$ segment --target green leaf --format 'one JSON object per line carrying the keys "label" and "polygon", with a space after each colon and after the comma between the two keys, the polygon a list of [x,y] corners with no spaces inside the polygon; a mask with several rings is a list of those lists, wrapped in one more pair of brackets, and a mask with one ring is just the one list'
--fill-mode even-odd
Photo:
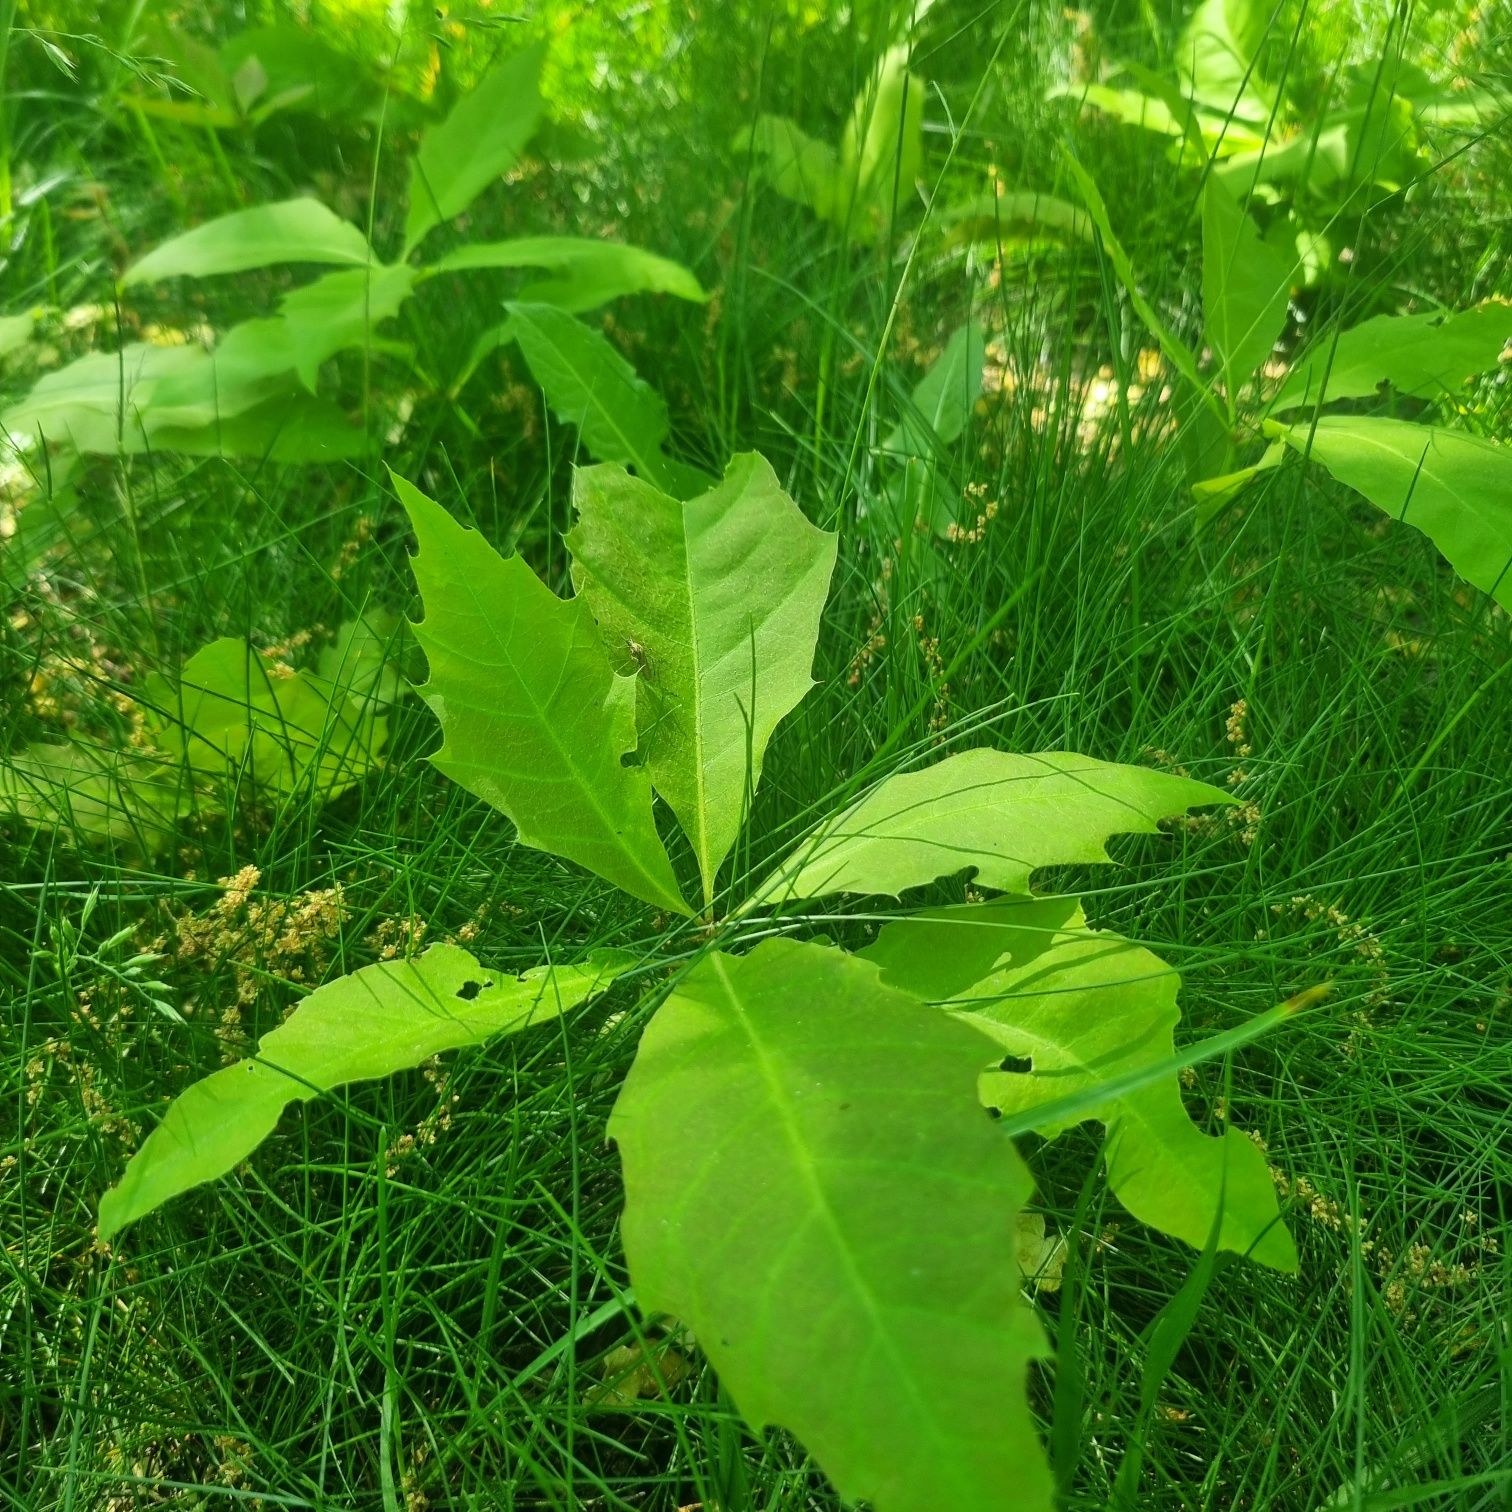
{"label": "green leaf", "polygon": [[153,106],[176,105],[203,109],[207,105],[227,118],[219,124],[236,125],[238,117],[233,89],[221,56],[215,49],[184,31],[170,26],[148,15],[142,18],[141,30],[132,30],[136,57],[152,56],[168,65],[168,73],[198,100],[192,103],[178,98],[167,100],[132,93],[125,96],[133,109],[144,109],[153,114]]}
{"label": "green leaf", "polygon": [[373,257],[363,233],[316,200],[307,197],[258,206],[219,217],[165,242],[132,265],[121,278],[122,288],[180,276],[204,277],[290,263],[367,264]]}
{"label": "green leaf", "polygon": [[253,64],[264,81],[263,105],[256,114],[260,120],[274,109],[295,109],[339,121],[374,115],[382,108],[386,91],[393,92],[393,81],[381,80],[369,60],[332,46],[303,25],[285,22],[249,28],[235,33],[220,47],[221,64],[234,76]]}
{"label": "green leaf", "polygon": [[164,424],[156,420],[130,437],[123,451],[128,454],[151,450],[205,456],[237,456],[288,463],[326,462],[358,455],[367,448],[367,436],[336,404],[293,390],[256,402],[235,413],[194,424]]}
{"label": "green leaf", "polygon": [[546,304],[512,303],[506,306],[511,318],[509,335],[517,342],[531,372],[559,420],[577,427],[587,450],[599,460],[633,465],[641,475],[676,495],[685,497],[687,473],[661,453],[670,429],[665,403],[603,336],[562,310]]}
{"label": "green leaf", "polygon": [[985,330],[979,321],[973,320],[958,328],[950,337],[944,349],[914,389],[909,411],[881,445],[884,451],[928,458],[960,437],[968,423],[981,390],[985,356]]}
{"label": "green leaf", "polygon": [[290,353],[297,376],[307,389],[315,391],[319,367],[338,352],[369,345],[376,325],[396,315],[412,292],[418,271],[405,264],[389,266],[377,265],[329,274],[285,296],[279,309],[288,328]]}
{"label": "green leaf", "polygon": [[822,220],[834,221],[839,194],[837,157],[832,147],[807,135],[790,119],[763,113],[748,132],[741,133],[734,146],[750,153],[755,173],[783,198],[808,207]]}
{"label": "green leaf", "polygon": [[1052,239],[1092,242],[1093,225],[1085,212],[1067,201],[1039,191],[1011,190],[983,195],[952,208],[934,212],[934,218],[953,244],[971,242],[995,248],[1021,242]]}
{"label": "green leaf", "polygon": [[1032,1190],[1024,1165],[965,1092],[991,1048],[979,1033],[881,984],[875,967],[826,947],[774,939],[742,959],[711,952],[683,977],[648,1026],[610,1123],[625,1174],[624,1246],[639,1305],[686,1323],[752,1425],[781,1424],[797,1434],[847,1501],[865,1499],[881,1512],[1012,1506],[1019,1512],[1050,1508],[1052,1485],[1026,1401],[1027,1365],[1047,1352],[1039,1326],[1018,1292],[1015,1219]]}
{"label": "green leaf", "polygon": [[20,314],[0,316],[0,358],[7,357],[26,344],[30,340],[41,312],[39,307]]}
{"label": "green leaf", "polygon": [[391,474],[419,543],[413,566],[426,617],[414,630],[431,668],[422,691],[441,724],[445,743],[432,759],[440,770],[511,818],[526,846],[567,857],[657,907],[689,914],[653,820],[651,780],[644,766],[625,766],[621,759],[636,748],[634,679],[614,673],[584,600],[558,600],[517,556],[503,558],[475,531],[466,529],[402,478]]}
{"label": "green leaf", "polygon": [[1007,892],[1028,894],[1031,872],[1044,865],[1107,862],[1104,841],[1115,833],[1156,833],[1157,821],[1198,805],[1232,802],[1232,797],[1201,782],[1150,769],[1107,763],[1073,753],[1014,754],[984,748],[958,753],[922,770],[888,777],[837,817],[820,824],[764,882],[752,902],[759,905],[839,893],[900,895],[904,890],[971,869],[979,885]]}
{"label": "green leaf", "polygon": [[1262,239],[1251,218],[1216,175],[1208,179],[1203,202],[1203,254],[1202,287],[1206,339],[1220,361],[1217,376],[1231,407],[1235,405],[1241,388],[1269,356],[1285,324],[1296,259]]}
{"label": "green leaf", "polygon": [[908,202],[922,168],[922,132],[924,81],[908,71],[909,48],[899,44],[883,55],[869,85],[857,98],[841,138],[838,165],[838,194],[834,212],[837,222],[849,219],[853,207],[862,213],[855,226],[858,231],[880,231],[893,219],[896,206]]}
{"label": "green leaf", "polygon": [[1332,475],[1389,514],[1426,534],[1463,579],[1488,593],[1507,610],[1512,605],[1512,449],[1466,433],[1390,419],[1326,416],[1315,423],[1275,428],[1290,447],[1324,466]]}
{"label": "green leaf", "polygon": [[1271,114],[1270,94],[1253,62],[1267,30],[1268,5],[1263,11],[1254,0],[1201,0],[1178,41],[1176,61],[1188,96],[1214,112],[1256,129],[1264,129]]}
{"label": "green leaf", "polygon": [[1433,399],[1457,389],[1468,377],[1495,368],[1506,344],[1512,340],[1512,304],[1488,301],[1459,313],[1428,312],[1409,316],[1376,316],[1340,333],[1319,339],[1293,368],[1269,407],[1276,413],[1299,405],[1320,406],[1342,399],[1373,396],[1380,385],[1389,384],[1401,394]]}
{"label": "green leaf", "polygon": [[536,128],[544,108],[538,83],[546,47],[538,42],[497,63],[470,92],[458,101],[446,118],[426,131],[410,167],[405,252],[414,249],[433,227],[460,214],[484,188],[511,168]]}
{"label": "green leaf", "polygon": [[229,1173],[273,1131],[284,1108],[354,1081],[382,1077],[420,1064],[432,1056],[554,1018],[606,987],[624,966],[623,960],[592,961],[582,966],[541,967],[517,977],[483,968],[465,949],[443,943],[412,960],[379,963],[331,981],[306,997],[282,1024],[261,1038],[256,1055],[209,1075],[180,1095],[128,1163],[120,1181],[100,1202],[99,1237],[106,1241],[177,1194]]}
{"label": "green leaf", "polygon": [[348,700],[343,689],[323,684],[234,638],[222,638],[200,649],[182,666],[176,686],[156,672],[144,678],[142,702],[151,713],[157,744],[197,777],[214,781],[245,780],[270,793],[292,793],[310,786],[318,798],[325,801],[352,787],[374,766],[388,735],[386,720],[370,705]]}
{"label": "green leaf", "polygon": [[1118,88],[1094,82],[1067,81],[1056,84],[1046,91],[1046,99],[1067,98],[1111,116],[1123,123],[1164,135],[1182,138],[1186,133],[1185,116],[1179,115],[1161,98],[1130,88]]}
{"label": "green leaf", "polygon": [[0,532],[9,524],[10,535],[0,534],[0,584],[17,593],[50,554],[67,544],[80,545],[95,535],[93,524],[81,509],[80,487],[85,479],[81,456],[75,451],[60,451],[52,455],[18,458],[20,469],[10,495],[8,520],[0,524]]}
{"label": "green leaf", "polygon": [[428,266],[426,276],[482,269],[544,268],[560,276],[529,285],[521,291],[521,302],[547,304],[578,314],[625,295],[644,292],[664,293],[699,303],[708,297],[694,276],[682,265],[634,246],[585,238],[548,236],[520,238],[504,242],[466,244]]}
{"label": "green leaf", "polygon": [[684,505],[614,465],[579,469],[573,482],[577,524],[567,538],[577,589],[598,622],[612,656],[626,673],[639,672],[637,709],[641,746],[652,784],[676,815],[698,858],[706,904],[712,900],[716,873],[735,841],[774,729],[808,692],[820,621],[836,557],[836,537],[809,524],[762,457],[747,453],[733,460],[719,486]]}
{"label": "green leaf", "polygon": [[[1090,930],[1075,898],[1056,897],[1027,901],[1001,901],[928,911],[887,925],[862,956],[880,966],[884,983],[965,1015],[1010,1056],[1029,1060],[1028,1071],[988,1071],[979,1081],[982,1101],[1006,1114],[1023,1113],[1073,1094],[1096,1091],[1101,1083],[1173,1057],[1180,977],[1154,954],[1113,934]],[[1108,1180],[1115,1195],[1137,1219],[1201,1249],[1222,1212],[1218,1245],[1288,1272],[1296,1268],[1295,1247],[1278,1217],[1275,1186],[1262,1152],[1236,1128],[1215,1139],[1201,1132],[1188,1117],[1175,1073],[1112,1103],[1090,1107],[1076,1122],[1095,1120],[1106,1125]],[[1071,1125],[1059,1121],[1038,1127],[1043,1137],[1054,1138]]]}
{"label": "green leaf", "polygon": [[213,349],[198,352],[200,360],[165,378],[152,392],[149,403],[137,405],[140,427],[145,432],[158,425],[193,426],[235,414],[294,386],[288,381],[298,362],[291,324],[277,315],[239,322],[222,335]]}
{"label": "green leaf", "polygon": [[1222,509],[1236,498],[1261,473],[1272,470],[1283,460],[1286,449],[1282,442],[1272,442],[1256,463],[1223,475],[1206,478],[1193,483],[1191,487],[1195,508],[1196,523],[1199,528],[1207,523]]}
{"label": "green leaf", "polygon": [[154,392],[144,422],[149,434],[155,426],[203,423],[208,418],[236,414],[288,387],[284,375],[295,374],[308,391],[315,391],[320,365],[342,350],[379,344],[374,327],[397,313],[411,292],[418,273],[407,265],[371,265],[325,275],[285,296],[278,315],[244,321],[230,328],[201,362],[167,379]]}
{"label": "green leaf", "polygon": [[366,437],[333,405],[296,392],[287,376],[297,361],[282,318],[249,321],[232,329],[214,353],[195,345],[163,346],[135,343],[116,353],[93,352],[42,378],[27,396],[0,415],[0,426],[20,443],[42,440],[84,453],[119,455],[178,451],[198,455],[248,455],[286,461],[313,461],[351,455],[362,449]]}
{"label": "green leaf", "polygon": [[[151,408],[155,394],[169,381],[191,373],[199,375],[205,371],[206,353],[195,345],[169,346],[132,343],[116,353],[92,352],[41,378],[27,396],[0,414],[0,426],[19,442],[42,440],[52,444],[67,444],[78,452],[115,454],[123,443],[129,450],[141,433],[141,418]],[[212,419],[216,411],[212,407],[197,418]]]}
{"label": "green leaf", "polygon": [[60,830],[67,836],[132,845],[148,855],[160,850],[173,838],[175,817],[183,804],[183,786],[177,767],[150,752],[115,749],[79,739],[61,743],[31,743],[0,763],[0,811],[33,827]]}
{"label": "green leaf", "polygon": [[397,664],[406,635],[404,623],[398,615],[386,609],[369,608],[361,617],[342,623],[330,644],[322,648],[314,676],[320,684],[362,704],[390,705],[400,698],[407,687]]}
{"label": "green leaf", "polygon": [[320,674],[296,671],[234,639],[217,640],[191,656],[172,680],[157,670],[147,673],[136,705],[149,744],[115,748],[83,740],[27,746],[0,766],[0,808],[37,827],[57,827],[75,836],[129,843],[150,854],[170,843],[180,816],[220,811],[238,794],[325,802],[348,789],[375,765],[386,741],[387,723],[381,712],[397,693],[397,679],[384,669],[393,626],[384,634],[382,615],[346,625],[323,657]]}

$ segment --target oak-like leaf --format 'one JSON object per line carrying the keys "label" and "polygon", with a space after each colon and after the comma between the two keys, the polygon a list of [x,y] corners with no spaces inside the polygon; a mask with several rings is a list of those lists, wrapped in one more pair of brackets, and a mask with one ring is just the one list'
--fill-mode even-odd
{"label": "oak-like leaf", "polygon": [[1150,769],[1105,762],[1074,753],[1016,754],[984,748],[958,753],[930,767],[886,778],[838,816],[822,823],[764,880],[753,901],[759,905],[840,893],[899,895],[903,891],[971,868],[982,886],[1011,893],[1028,893],[1031,872],[1046,865],[1108,861],[1104,843],[1112,834],[1156,832],[1158,821],[1197,805],[1232,802],[1230,796],[1201,782]]}
{"label": "oak-like leaf", "polygon": [[503,558],[478,532],[464,528],[433,501],[395,474],[393,481],[407,510],[420,548],[412,563],[426,612],[414,633],[430,664],[429,679],[421,691],[440,721],[445,743],[432,759],[440,770],[511,818],[523,844],[568,858],[657,907],[688,914],[654,820],[650,777],[643,766],[626,766],[622,759],[636,748],[634,680],[614,672],[585,601],[558,599],[517,556]]}
{"label": "oak-like leaf", "polygon": [[[982,1102],[1007,1114],[1021,1114],[1077,1094],[1096,1094],[1100,1084],[1173,1057],[1180,976],[1153,953],[1110,932],[1090,930],[1074,897],[1005,900],[933,910],[888,924],[862,956],[880,966],[883,982],[968,1017],[1009,1056],[1029,1061],[1028,1069],[988,1070],[980,1079]],[[1074,1122],[1094,1120],[1105,1125],[1108,1180],[1114,1194],[1137,1219],[1202,1249],[1221,1213],[1218,1245],[1288,1272],[1297,1266],[1294,1244],[1278,1215],[1275,1189],[1263,1154],[1242,1132],[1232,1126],[1216,1137],[1205,1134],[1190,1120],[1175,1072],[1112,1102],[1091,1104]],[[1036,1131],[1049,1139],[1064,1131],[1069,1122],[1044,1123]]]}
{"label": "oak-like leaf", "polygon": [[517,977],[486,969],[461,947],[442,943],[411,960],[381,962],[329,982],[306,997],[282,1024],[261,1038],[256,1055],[223,1068],[191,1086],[174,1101],[99,1206],[99,1234],[103,1241],[181,1192],[228,1173],[270,1134],[287,1104],[310,1099],[349,1082],[377,1078],[421,1064],[434,1055],[555,1017],[608,985],[627,962],[613,956],[578,966],[540,967]]}
{"label": "oak-like leaf", "polygon": [[1000,1507],[1030,1512],[1050,1507],[1051,1482],[1025,1396],[1028,1363],[1046,1352],[1041,1330],[1019,1293],[1015,1224],[1032,1184],[1015,1150],[973,1104],[969,1084],[991,1046],[976,1030],[883,985],[875,967],[835,949],[771,940],[742,958],[712,952],[683,977],[649,1024],[611,1121],[625,1172],[624,1246],[640,1306],[673,1315],[689,1326],[750,1423],[791,1428],[847,1499],[865,1499],[880,1512]]}
{"label": "oak-like leaf", "polygon": [[712,899],[717,870],[733,846],[773,731],[813,686],[812,667],[819,625],[836,557],[836,537],[809,524],[762,457],[749,453],[733,459],[721,484],[685,504],[615,466],[579,468],[573,486],[578,522],[567,538],[578,592],[586,600],[623,672],[637,672],[638,725],[652,783],[693,843],[707,901]]}

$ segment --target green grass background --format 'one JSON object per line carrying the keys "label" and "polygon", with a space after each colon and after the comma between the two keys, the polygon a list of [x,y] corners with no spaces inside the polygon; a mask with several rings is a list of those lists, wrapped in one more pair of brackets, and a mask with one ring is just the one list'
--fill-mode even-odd
{"label": "green grass background", "polygon": [[[1145,336],[1092,253],[1043,247],[990,266],[907,259],[906,227],[876,248],[842,246],[802,211],[745,182],[732,136],[759,108],[791,113],[831,140],[894,20],[879,6],[655,4],[540,7],[513,29],[498,7],[415,13],[397,56],[398,77],[460,88],[521,31],[554,34],[553,109],[581,140],[574,157],[537,158],[471,212],[476,237],[556,229],[617,236],[686,260],[716,295],[708,310],[624,300],[612,333],[672,404],[681,454],[707,465],[758,446],[811,517],[843,534],[812,696],[777,734],[739,868],[757,870],[823,799],[888,745],[887,767],[980,742],[1184,766],[1259,805],[1254,833],[1220,818],[1118,848],[1118,866],[1053,879],[1087,892],[1089,912],[1181,966],[1188,1035],[1229,1028],[1309,984],[1334,985],[1325,1007],[1191,1080],[1193,1116],[1254,1130],[1284,1178],[1303,1268],[1292,1278],[1225,1261],[1175,1362],[1140,1408],[1148,1326],[1197,1257],[1124,1217],[1086,1177],[1098,1148],[1087,1132],[1032,1151],[1044,1213],[1076,1250],[1065,1289],[1039,1302],[1060,1354],[1037,1396],[1068,1507],[1105,1507],[1131,1442],[1145,1452],[1134,1505],[1164,1508],[1503,1508],[1512,1480],[1508,1230],[1512,1198],[1512,624],[1454,578],[1424,539],[1298,466],[1276,471],[1198,538],[1158,386],[1083,414],[1082,390],[1105,364],[1127,379]],[[573,1020],[299,1110],[237,1176],[179,1200],[100,1254],[92,1208],[168,1095],[220,1063],[225,1009],[247,1035],[274,1024],[305,980],[364,964],[418,921],[503,966],[604,945],[693,949],[607,885],[514,843],[508,824],[427,767],[434,725],[415,699],[397,709],[385,768],[328,809],[249,810],[187,829],[176,854],[152,862],[9,825],[0,834],[0,1499],[13,1508],[821,1508],[835,1504],[821,1477],[782,1434],[755,1441],[706,1369],[626,1411],[594,1407],[607,1356],[636,1337],[616,1235],[618,1168],[603,1129],[657,979],[650,966]],[[521,371],[501,359],[455,404],[414,382],[409,421],[361,462],[317,469],[169,458],[93,467],[67,542],[33,575],[7,575],[0,667],[6,741],[119,726],[109,695],[222,634],[268,646],[375,606],[414,611],[403,519],[382,473],[391,464],[562,586],[572,434],[547,423]],[[4,136],[11,191],[3,306],[99,307],[78,331],[49,316],[45,339],[70,354],[140,323],[235,319],[265,307],[278,274],[114,304],[112,273],[173,229],[244,204],[314,190],[365,222],[370,182],[400,182],[405,124],[311,130],[293,117],[218,136],[144,121],[126,102],[154,70],[123,51],[125,9],[10,3]],[[1056,188],[1063,141],[1094,169],[1155,302],[1188,332],[1198,324],[1196,182],[1164,162],[1153,140],[1043,102],[1074,47],[1160,64],[1182,19],[1168,0],[1090,5],[940,3],[927,19],[914,66],[931,81],[927,184]],[[1352,273],[1300,302],[1313,332],[1346,311],[1512,295],[1508,133],[1463,138],[1424,182],[1351,224]],[[1013,364],[1045,374],[1044,395],[991,394],[948,465],[949,487],[997,505],[977,543],[893,542],[876,450],[909,388],[975,302]],[[345,917],[281,952],[234,920],[197,956],[173,953],[177,921],[213,910],[224,878],[255,866],[264,904],[340,886]],[[1495,5],[1403,7],[1400,19],[1422,59],[1508,81],[1509,11]],[[1373,8],[1286,0],[1276,33],[1297,38],[1296,89],[1382,44]],[[436,375],[455,370],[509,286],[482,280],[421,291],[407,331]],[[121,957],[161,939],[176,1024],[120,978]],[[313,23],[375,53],[395,46],[377,10],[311,4]],[[1465,392],[1461,423],[1507,438],[1506,374]],[[180,13],[207,38],[290,13],[271,3]],[[810,925],[860,941],[881,917],[862,907]],[[9,393],[32,379],[23,357],[2,374]],[[1227,732],[1240,699],[1247,756]]]}

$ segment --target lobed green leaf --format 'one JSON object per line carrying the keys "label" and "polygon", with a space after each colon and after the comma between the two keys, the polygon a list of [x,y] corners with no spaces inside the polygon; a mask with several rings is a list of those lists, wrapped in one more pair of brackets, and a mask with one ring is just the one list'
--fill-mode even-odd
{"label": "lobed green leaf", "polygon": [[[862,956],[880,967],[883,982],[967,1017],[1009,1056],[1029,1061],[1028,1069],[986,1071],[978,1083],[983,1103],[1006,1114],[1025,1113],[1074,1094],[1088,1093],[1143,1066],[1159,1065],[1173,1057],[1180,976],[1154,954],[1111,933],[1090,930],[1075,898],[1055,897],[1029,901],[1005,900],[928,911],[888,924]],[[1277,1212],[1275,1188],[1262,1152],[1235,1127],[1211,1138],[1192,1124],[1174,1073],[1134,1093],[1089,1109],[1074,1121],[1096,1120],[1106,1126],[1106,1159],[1110,1189],[1136,1218],[1201,1249],[1217,1227],[1217,1245],[1288,1272],[1296,1269],[1296,1249]],[[1043,1137],[1054,1138],[1070,1125],[1060,1121],[1037,1126]]]}
{"label": "lobed green leaf", "polygon": [[440,721],[445,743],[431,759],[440,770],[511,818],[523,844],[566,857],[657,907],[688,914],[653,818],[651,780],[644,766],[625,766],[622,759],[636,748],[634,679],[614,672],[584,600],[558,600],[518,557],[503,558],[475,531],[466,529],[404,479],[392,475],[420,547],[412,563],[426,612],[414,633],[431,666],[422,693]]}
{"label": "lobed green leaf", "polygon": [[567,537],[575,584],[601,627],[610,656],[628,673],[637,673],[637,724],[651,782],[679,820],[698,858],[706,902],[712,900],[716,873],[735,842],[750,797],[759,783],[766,747],[776,726],[814,686],[811,672],[821,617],[836,557],[836,537],[811,526],[760,455],[735,457],[719,486],[684,504],[613,465],[577,469],[573,485],[577,524]]}
{"label": "lobed green leaf", "polygon": [[282,1024],[261,1038],[256,1055],[211,1074],[182,1093],[129,1161],[121,1179],[100,1201],[99,1237],[106,1241],[174,1196],[229,1172],[272,1132],[284,1108],[355,1081],[385,1076],[417,1065],[443,1051],[469,1045],[558,1016],[607,986],[627,963],[611,957],[579,966],[542,967],[515,978],[487,970],[462,948],[444,943],[413,959],[378,963],[332,981],[307,996]]}
{"label": "lobed green leaf", "polygon": [[1032,871],[1047,865],[1109,860],[1103,842],[1116,833],[1155,833],[1159,821],[1197,805],[1233,802],[1229,795],[1198,781],[1150,769],[1107,763],[1073,753],[1015,754],[984,748],[959,753],[924,769],[887,778],[838,816],[820,824],[759,887],[752,904],[766,905],[839,893],[900,895],[906,889],[971,869],[980,885],[1005,892],[1028,893]]}

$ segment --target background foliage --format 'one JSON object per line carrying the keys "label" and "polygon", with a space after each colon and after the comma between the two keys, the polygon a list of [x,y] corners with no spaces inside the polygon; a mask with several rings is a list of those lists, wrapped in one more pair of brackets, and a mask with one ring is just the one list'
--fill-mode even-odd
{"label": "background foliage", "polygon": [[[1190,422],[1139,311],[1085,223],[1068,153],[1096,182],[1149,305],[1184,343],[1202,342],[1202,177],[1161,139],[1048,87],[1168,79],[1188,10],[1177,3],[853,4],[382,6],[361,1],[195,6],[10,2],[0,112],[0,384],[9,403],[70,359],[144,340],[188,343],[271,309],[295,284],[282,270],[116,291],[126,267],[182,228],[243,208],[313,194],[385,248],[403,244],[407,160],[421,133],[507,53],[544,41],[546,122],[521,163],[436,237],[435,251],[518,236],[610,237],[685,263],[712,297],[706,305],[640,293],[590,320],[667,404],[667,456],[716,474],[732,452],[759,448],[811,520],[842,538],[812,695],[773,737],[741,864],[765,870],[831,805],[838,782],[973,745],[1085,751],[1227,785],[1236,806],[1114,847],[1117,868],[1055,876],[1097,925],[1149,945],[1182,973],[1186,1035],[1224,1030],[1317,980],[1334,985],[1327,1009],[1187,1076],[1186,1106],[1206,1132],[1256,1131],[1298,1240],[1298,1276],[1202,1260],[1082,1184],[1102,1137],[1094,1124],[1025,1151],[1049,1239],[1035,1304],[1057,1349],[1031,1393],[1068,1505],[1500,1506],[1508,1483],[1509,943],[1509,618],[1418,537],[1316,467],[1275,467],[1194,536]],[[14,1507],[221,1505],[467,1507],[509,1491],[519,1507],[833,1506],[823,1478],[782,1434],[753,1439],[687,1339],[644,1331],[624,1293],[618,1160],[603,1134],[638,1036],[636,974],[587,1013],[304,1106],[240,1174],[143,1224],[113,1258],[96,1247],[94,1205],[175,1091],[243,1054],[311,985],[444,939],[502,970],[605,946],[645,955],[672,927],[606,886],[523,845],[483,804],[418,760],[438,739],[422,703],[351,672],[354,625],[411,675],[409,533],[386,463],[561,587],[580,430],[557,421],[516,348],[488,352],[465,392],[451,386],[520,284],[497,270],[420,285],[392,329],[416,365],[388,367],[358,346],[324,374],[365,438],[353,458],[315,465],[164,450],[48,468],[21,451],[0,461],[0,673],[6,748],[134,753],[209,646],[272,701],[243,733],[264,739],[290,685],[386,723],[374,771],[202,765],[172,791],[166,843],[7,818],[0,838],[0,1370],[0,1488]],[[1292,290],[1271,382],[1308,343],[1369,318],[1512,298],[1511,132],[1496,118],[1432,127],[1399,183],[1306,213],[1330,227],[1327,273]],[[1505,3],[1373,6],[1288,0],[1265,10],[1264,76],[1298,107],[1386,57],[1493,91],[1512,85]],[[836,146],[887,49],[903,40],[924,92],[919,171],[861,236],[781,194],[752,158],[751,127],[771,115]],[[1451,392],[1350,403],[1504,444],[1511,437],[1506,364]],[[814,933],[873,948],[888,913],[835,900],[809,906]],[[967,901],[961,881],[914,895],[942,907]]]}

